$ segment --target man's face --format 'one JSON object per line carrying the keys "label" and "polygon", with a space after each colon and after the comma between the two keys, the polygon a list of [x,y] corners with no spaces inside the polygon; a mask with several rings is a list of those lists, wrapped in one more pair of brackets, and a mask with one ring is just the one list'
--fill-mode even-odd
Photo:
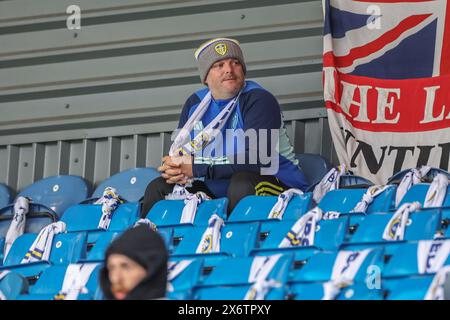
{"label": "man's face", "polygon": [[145,269],[141,265],[124,255],[118,254],[111,254],[108,258],[107,263],[107,267],[108,271],[109,279],[111,283],[111,289],[112,293],[116,299],[121,300],[125,298],[130,291],[146,277],[147,273]]}
{"label": "man's face", "polygon": [[242,65],[237,59],[224,59],[217,62],[213,64],[208,73],[206,80],[207,85],[211,91],[212,95],[215,99],[228,99],[234,97],[240,90],[244,85],[245,77]]}

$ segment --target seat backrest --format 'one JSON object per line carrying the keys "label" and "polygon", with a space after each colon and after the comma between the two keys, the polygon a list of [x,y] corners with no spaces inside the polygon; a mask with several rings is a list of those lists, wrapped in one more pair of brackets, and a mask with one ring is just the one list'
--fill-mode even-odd
{"label": "seat backrest", "polygon": [[[431,169],[424,178],[424,182],[431,182],[436,175],[441,173],[446,175],[450,178],[450,173],[442,169],[438,168],[431,168]],[[400,182],[403,178],[411,169],[405,169],[391,176],[388,180],[387,184],[399,184]]]}
{"label": "seat backrest", "polygon": [[191,290],[198,282],[200,278],[202,271],[202,259],[194,259],[179,275],[172,280],[170,282],[173,291],[180,291]]}
{"label": "seat backrest", "polygon": [[[438,248],[442,246],[445,243],[442,241],[436,241],[431,240],[427,241],[420,241],[416,243],[405,243],[398,247],[393,253],[391,258],[383,270],[383,277],[400,277],[416,275],[420,274],[418,266],[420,262],[418,258],[419,256],[419,243],[423,243],[427,242],[432,243],[432,246],[430,252],[424,253],[426,256],[426,262],[427,264],[435,259]],[[443,265],[450,265],[450,256],[447,256],[447,258],[443,263]],[[450,240],[445,240],[448,246]]]}
{"label": "seat backrest", "polygon": [[16,273],[10,272],[5,277],[0,280],[0,291],[4,296],[8,300],[16,300],[19,295],[24,293],[28,291],[28,281],[21,275]]}
{"label": "seat backrest", "polygon": [[383,289],[386,293],[386,300],[423,300],[433,280],[433,275],[429,276],[417,276],[389,279],[383,279]]}
{"label": "seat backrest", "polygon": [[[53,240],[49,261],[52,264],[65,264],[74,263],[86,256],[87,238],[86,233],[66,233],[56,235]],[[24,234],[15,240],[4,262],[4,266],[9,266],[20,265],[22,260],[36,238],[38,234],[31,234]]]}
{"label": "seat backrest", "polygon": [[43,179],[36,182],[22,190],[18,196],[30,197],[34,203],[38,203],[46,206],[54,211],[61,217],[64,212],[67,208],[84,200],[89,196],[89,187],[86,181],[82,177],[70,175],[61,175]]}
{"label": "seat backrest", "polygon": [[93,194],[92,197],[97,198],[101,197],[106,187],[114,187],[117,191],[121,198],[129,202],[137,202],[143,197],[147,186],[151,181],[160,176],[160,174],[155,168],[134,168],[116,174],[103,181],[98,185]]}
{"label": "seat backrest", "polygon": [[[30,289],[30,294],[35,295],[56,295],[62,288],[66,272],[68,265],[54,265],[44,270],[38,280]],[[86,287],[91,295],[93,296],[97,288],[98,271],[102,264],[99,264],[94,270],[91,274],[87,283],[86,282]]]}
{"label": "seat backrest", "polygon": [[[156,203],[149,212],[146,217],[159,227],[175,226],[180,225],[181,218],[183,209],[185,205],[183,200],[161,200]],[[196,215],[194,221],[194,225],[204,226],[208,224],[209,218],[214,214],[216,214],[225,220],[228,203],[228,198],[221,198],[204,201],[198,206]]]}
{"label": "seat backrest", "polygon": [[12,203],[14,198],[13,191],[9,187],[4,184],[0,183],[0,208],[2,208]]}
{"label": "seat backrest", "polygon": [[[433,239],[440,222],[440,214],[438,210],[425,210],[427,211],[412,212],[409,217],[410,220],[405,229],[404,241],[412,241]],[[350,237],[349,242],[352,243],[387,243],[392,241],[383,240],[382,237],[385,229],[393,215],[393,213],[389,213],[387,214],[374,214],[366,216],[358,225],[355,233]]]}
{"label": "seat backrest", "polygon": [[[337,250],[344,240],[348,227],[348,217],[340,217],[342,218],[331,220],[323,220],[318,223],[315,231],[311,230],[311,232],[315,232],[314,239],[314,247],[326,250]],[[279,244],[283,241],[287,234],[292,228],[296,221],[283,221],[278,223],[275,222],[271,223],[266,223],[261,226],[260,233],[268,236],[264,240],[259,243],[259,249],[268,250],[278,249]],[[311,246],[311,244],[304,243],[304,246],[296,246],[292,248],[298,248]]]}
{"label": "seat backrest", "polygon": [[[366,193],[367,189],[338,189],[327,192],[318,205],[324,212],[333,211],[337,211],[343,213],[348,213],[361,201],[364,194]],[[383,212],[388,212],[390,209],[395,197],[396,187],[392,186],[374,198],[373,202],[368,207],[366,213]]]}
{"label": "seat backrest", "polygon": [[[24,233],[37,233],[43,228],[49,224],[56,222],[57,218],[54,214],[50,212],[29,212],[26,216],[25,228]],[[8,231],[14,216],[13,214],[4,213],[0,209],[0,237],[5,237]],[[41,207],[37,206],[33,205],[30,207]],[[37,211],[40,209],[35,209]],[[34,209],[31,210],[35,211]]]}
{"label": "seat backrest", "polygon": [[[311,257],[301,269],[292,271],[290,281],[295,282],[324,282],[328,281],[332,278],[333,270],[338,253],[339,252],[322,252]],[[356,273],[354,280],[355,282],[360,283],[365,281],[368,275],[367,270],[369,266],[378,266],[381,271],[383,264],[383,249],[372,249],[368,254]],[[351,255],[348,259],[355,259]],[[343,266],[344,269],[347,266]]]}
{"label": "seat backrest", "polygon": [[[248,223],[244,224],[234,224],[226,225],[221,229],[220,253],[223,254],[235,257],[239,257],[248,256],[251,251],[255,246],[257,240],[259,228],[258,223]],[[189,231],[187,232],[175,250],[173,255],[195,255],[195,252],[207,227],[194,227]]]}
{"label": "seat backrest", "polygon": [[[231,258],[223,259],[203,281],[202,285],[209,286],[214,285],[231,285],[246,284],[250,283],[249,278],[254,257],[248,258]],[[282,255],[270,272],[266,280],[274,280],[280,283],[284,283],[287,281],[290,267],[292,262],[292,255]]]}
{"label": "seat backrest", "polygon": [[[399,207],[405,203],[408,203],[416,201],[420,202],[423,207],[424,204],[426,195],[431,184],[427,183],[420,183],[415,185],[414,185],[409,189],[400,202],[398,207]],[[447,193],[442,204],[442,207],[450,207],[450,187],[447,187]]]}
{"label": "seat backrest", "polygon": [[[241,199],[230,215],[228,219],[229,222],[256,221],[261,221],[268,220],[268,216],[273,206],[276,204],[278,197],[274,196],[256,196],[252,195],[244,197],[242,200]],[[306,194],[293,197],[287,207],[283,216],[283,220],[296,220],[311,208],[312,200],[312,193],[306,193]]]}
{"label": "seat backrest", "polygon": [[[67,227],[67,232],[90,231],[98,230],[98,225],[102,215],[102,205],[84,204],[81,204],[69,207],[61,218],[61,221],[65,222]],[[125,203],[118,206],[113,212],[110,225],[108,231],[122,231],[133,225],[139,215],[139,203],[135,202],[133,203]]]}
{"label": "seat backrest", "polygon": [[86,261],[89,262],[99,262],[104,261],[104,257],[106,250],[110,244],[119,234],[119,232],[104,232],[98,237],[96,242],[94,246],[92,248],[87,254]]}
{"label": "seat backrest", "polygon": [[299,161],[299,164],[308,181],[308,184],[311,185],[318,183],[326,174],[330,170],[333,168],[333,167],[329,160],[318,154],[312,154],[305,153],[301,154],[297,154],[296,157]]}

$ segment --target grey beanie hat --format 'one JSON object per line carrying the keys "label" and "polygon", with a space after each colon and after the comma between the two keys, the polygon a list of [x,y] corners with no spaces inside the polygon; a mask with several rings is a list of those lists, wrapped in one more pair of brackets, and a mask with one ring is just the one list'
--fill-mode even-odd
{"label": "grey beanie hat", "polygon": [[195,57],[198,63],[198,66],[202,83],[206,84],[205,83],[206,78],[211,67],[215,62],[225,59],[232,58],[238,59],[242,65],[244,73],[246,73],[246,68],[242,51],[240,47],[240,44],[237,40],[228,38],[216,38],[203,43],[195,52]]}

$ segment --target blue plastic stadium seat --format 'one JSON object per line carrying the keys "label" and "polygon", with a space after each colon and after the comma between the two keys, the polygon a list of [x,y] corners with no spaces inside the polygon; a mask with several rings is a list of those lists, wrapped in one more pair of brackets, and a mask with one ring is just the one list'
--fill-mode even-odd
{"label": "blue plastic stadium seat", "polygon": [[320,155],[316,154],[311,154],[306,153],[302,154],[297,154],[296,157],[299,161],[299,165],[306,177],[309,185],[314,185],[319,182],[326,174],[329,171],[333,168],[329,160]]}
{"label": "blue plastic stadium seat", "polygon": [[198,283],[202,275],[202,271],[203,263],[202,259],[193,259],[191,263],[175,278],[170,282],[170,289],[167,290],[167,298],[174,300],[184,300],[192,298],[192,290]]}
{"label": "blue plastic stadium seat", "polygon": [[[362,219],[353,235],[349,236],[348,244],[372,244],[376,243],[383,244],[388,244],[397,242],[399,241],[387,241],[382,238],[385,227],[389,222],[393,215],[393,213],[388,213],[384,214],[371,214]],[[433,238],[438,228],[440,221],[440,214],[439,210],[424,210],[426,211],[412,212],[409,217],[410,220],[406,227],[405,232],[404,240],[409,241],[428,240]]]}
{"label": "blue plastic stadium seat", "polygon": [[[97,228],[102,214],[102,205],[86,204],[81,204],[79,205],[73,206],[66,210],[66,211],[60,220],[66,223],[68,233],[69,232],[79,232],[88,231],[88,243],[95,243],[99,235],[105,231]],[[139,203],[135,202],[136,203],[125,203],[120,205],[114,210],[108,231],[122,231],[133,225],[139,217]]]}
{"label": "blue plastic stadium seat", "polygon": [[[209,276],[205,277],[202,284],[196,287],[194,297],[201,300],[206,299],[238,299],[242,300],[245,296],[251,285],[248,280],[252,263],[254,258],[229,258],[221,261],[214,269]],[[285,284],[287,280],[290,266],[292,262],[292,255],[285,255],[280,257],[273,269],[269,274],[267,280],[274,280],[280,284],[280,288],[272,288],[266,297],[267,300],[276,299],[284,299],[285,293]]]}
{"label": "blue plastic stadium seat", "polygon": [[[420,183],[411,187],[404,196],[399,204],[398,208],[399,207],[405,203],[408,203],[416,201],[420,202],[423,207],[424,204],[426,195],[428,191],[430,184],[428,183]],[[450,207],[450,187],[447,187],[447,194],[441,207]]]}
{"label": "blue plastic stadium seat", "polygon": [[[313,256],[299,269],[292,271],[289,281],[290,283],[305,282],[325,282],[330,280],[331,278],[335,261],[338,255],[338,252],[322,252]],[[364,283],[367,276],[367,268],[374,265],[379,267],[382,271],[383,263],[383,249],[372,249],[369,253],[354,278],[355,283]]]}
{"label": "blue plastic stadium seat", "polygon": [[87,238],[85,233],[66,233],[56,235],[53,240],[49,261],[33,262],[25,264],[20,264],[25,255],[37,236],[36,234],[24,234],[15,240],[0,270],[6,269],[20,274],[26,277],[35,277],[51,265],[57,264],[57,265],[73,263],[86,257]]}
{"label": "blue plastic stadium seat", "polygon": [[[316,282],[312,283],[297,283],[289,284],[288,295],[289,299],[296,300],[321,300],[324,296],[324,287],[322,282]],[[383,294],[382,290],[372,289],[368,289],[367,284],[357,284],[341,289],[340,293],[336,296],[336,300],[383,300]]]}
{"label": "blue plastic stadium seat", "polygon": [[175,249],[172,256],[187,256],[198,255],[205,256],[212,255],[240,257],[248,256],[250,252],[254,247],[256,243],[258,235],[259,227],[258,223],[247,223],[249,224],[225,225],[221,230],[220,253],[202,254],[196,254],[195,252],[201,239],[206,227],[193,227],[189,230],[188,230],[179,244]]}
{"label": "blue plastic stadium seat", "polygon": [[14,196],[13,191],[9,187],[4,184],[0,183],[0,208],[2,208],[13,202]]}
{"label": "blue plastic stadium seat", "polygon": [[324,220],[319,222],[316,227],[315,233],[314,246],[299,246],[287,248],[277,248],[295,223],[295,221],[284,221],[277,223],[266,223],[261,226],[260,233],[264,239],[260,241],[259,248],[255,249],[254,252],[266,252],[266,254],[282,253],[299,250],[301,248],[308,250],[320,249],[327,250],[337,250],[344,240],[348,227],[348,218],[342,216],[342,218],[331,220]]}
{"label": "blue plastic stadium seat", "polygon": [[81,202],[87,198],[89,194],[89,188],[87,182],[82,177],[70,175],[61,175],[43,179],[38,181],[27,187],[18,194],[18,197],[22,196],[31,198],[33,203],[41,204],[54,211],[58,217],[61,217],[65,210],[71,206]]}
{"label": "blue plastic stadium seat", "polygon": [[390,300],[423,300],[425,297],[428,289],[432,282],[434,277],[433,275],[427,275],[425,276],[417,276],[395,279],[384,279],[382,283],[385,299]]}
{"label": "blue plastic stadium seat", "polygon": [[[447,175],[450,179],[450,173],[444,170],[437,168],[431,168],[431,169],[424,178],[423,180],[426,180],[423,182],[431,182],[436,175],[441,173]],[[410,170],[411,169],[405,169],[395,174],[389,178],[387,184],[399,184],[402,179]]]}
{"label": "blue plastic stadium seat", "polygon": [[114,187],[122,198],[128,202],[138,202],[143,196],[147,186],[151,181],[160,176],[160,174],[155,168],[134,168],[116,174],[101,182],[95,190],[92,196],[94,198],[100,198],[102,195],[106,187]]}
{"label": "blue plastic stadium seat", "polygon": [[[90,250],[88,250],[86,258],[84,260],[83,258],[79,260],[80,263],[84,263],[89,262],[89,263],[100,262],[104,261],[104,255],[107,249],[110,244],[116,237],[121,234],[118,232],[102,232],[97,239],[97,240]],[[88,249],[90,246],[88,243]]]}
{"label": "blue plastic stadium seat", "polygon": [[[400,246],[393,252],[392,256],[389,261],[386,265],[383,271],[383,278],[400,277],[404,277],[408,276],[419,275],[418,264],[418,242],[413,243],[405,243]],[[450,265],[450,255],[444,264],[445,265]]]}
{"label": "blue plastic stadium seat", "polygon": [[[318,206],[325,212],[330,211],[337,211],[347,215],[361,200],[367,189],[338,189],[336,190],[332,190],[325,194]],[[388,212],[394,199],[395,199],[396,187],[392,186],[376,197],[375,197],[373,201],[368,207],[366,213],[368,214],[378,212]]]}
{"label": "blue plastic stadium seat", "polygon": [[[276,204],[278,197],[274,196],[247,196],[241,199],[228,218],[228,222],[232,222],[265,221],[269,220],[268,216],[273,206]],[[312,193],[307,193],[303,195],[293,197],[287,207],[282,220],[296,220],[302,216],[306,212],[310,209],[312,202]]]}
{"label": "blue plastic stadium seat", "polygon": [[[185,205],[183,200],[161,200],[156,203],[149,212],[146,217],[159,227],[179,226],[183,209]],[[194,221],[194,225],[202,226],[207,225],[210,217],[214,214],[216,214],[225,220],[227,211],[228,201],[227,197],[205,201],[198,206],[196,216]]]}
{"label": "blue plastic stadium seat", "polygon": [[7,300],[15,300],[22,294],[26,293],[28,290],[28,281],[21,275],[16,273],[10,272],[4,278],[0,280],[0,291]]}
{"label": "blue plastic stadium seat", "polygon": [[[339,189],[366,188],[372,185],[374,185],[374,183],[367,179],[363,177],[355,175],[349,174],[345,174],[340,177],[339,188]],[[306,191],[309,192],[313,192],[315,187],[318,183],[311,185],[310,185]]]}
{"label": "blue plastic stadium seat", "polygon": [[[53,300],[56,294],[58,294],[62,287],[65,275],[67,269],[67,265],[54,265],[56,266],[51,266],[44,271],[35,284],[30,289],[29,294],[19,296],[18,300]],[[78,300],[92,300],[96,294],[96,291],[99,290],[98,281],[98,274],[101,267],[100,263],[91,274],[86,286],[88,292],[79,294]]]}

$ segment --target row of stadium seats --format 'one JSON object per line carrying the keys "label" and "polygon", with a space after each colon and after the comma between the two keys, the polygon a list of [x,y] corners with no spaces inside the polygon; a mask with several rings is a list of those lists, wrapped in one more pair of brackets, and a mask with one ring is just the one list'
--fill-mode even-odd
{"label": "row of stadium seats", "polygon": [[[297,219],[314,206],[311,193],[296,197],[289,203],[282,221],[266,218],[278,197],[249,196],[243,199],[227,219],[225,214],[229,199],[221,198],[204,202],[199,207],[193,224],[179,224],[184,201],[166,200],[158,202],[146,216],[158,226],[158,230],[165,240],[173,262],[188,259],[195,261],[184,272],[173,281],[173,289],[168,297],[179,298],[211,299],[215,297],[230,299],[242,299],[251,285],[248,281],[249,265],[255,256],[282,254],[286,265],[274,268],[281,278],[275,281],[282,283],[280,288],[271,290],[267,298],[284,299],[321,298],[324,292],[323,283],[329,280],[329,271],[339,251],[372,249],[383,276],[382,289],[368,290],[361,277],[356,283],[339,293],[338,299],[417,298],[421,300],[432,279],[432,275],[419,275],[410,270],[416,264],[417,240],[433,240],[438,234],[441,239],[449,238],[450,200],[448,193],[442,207],[423,209],[410,215],[404,241],[389,242],[382,239],[382,232],[394,212],[395,185],[376,198],[370,205],[366,213],[350,213],[367,189],[339,189],[328,192],[318,205],[324,211],[338,211],[342,213],[340,219],[319,221],[316,231],[314,246],[280,249],[278,245]],[[12,292],[16,283],[16,299],[48,299],[53,297],[61,287],[67,265],[71,263],[102,263],[104,252],[112,239],[134,224],[140,215],[139,201],[149,181],[159,174],[151,169],[134,169],[111,178],[100,185],[89,200],[87,194],[75,203],[55,201],[55,193],[63,194],[74,193],[61,182],[66,177],[57,177],[58,183],[51,179],[45,179],[37,183],[48,183],[45,188],[42,184],[34,190],[51,195],[39,197],[40,204],[34,204],[39,214],[27,216],[26,233],[16,240],[0,271],[7,270],[13,271],[0,281],[0,291]],[[41,227],[58,220],[64,221],[67,226],[67,233],[56,235],[49,261],[19,265]],[[104,231],[97,228],[101,213],[101,206],[92,204],[92,199],[100,197],[105,186],[114,186],[127,202],[119,206],[114,212],[109,231]],[[214,213],[222,217],[226,224],[221,233],[221,252],[214,254],[195,254],[196,249],[210,217]],[[414,201],[423,203],[429,184],[425,183],[413,186],[404,197],[401,204]],[[98,299],[102,297],[96,282],[99,265],[88,282],[88,293],[81,295],[79,299]],[[245,274],[241,280],[229,279],[226,286],[216,282],[215,278],[228,279],[219,270],[242,270]],[[4,236],[11,221],[11,205],[0,211],[0,230]],[[406,297],[401,289],[410,286],[414,288],[412,282],[424,285]],[[142,181],[140,170],[149,170],[148,180]],[[314,276],[314,271],[325,268],[321,276]],[[396,266],[405,263],[401,272]],[[409,251],[409,258],[400,255]],[[25,193],[34,200],[36,196]],[[30,294],[18,296],[18,292]],[[63,204],[68,207],[62,212]]]}

